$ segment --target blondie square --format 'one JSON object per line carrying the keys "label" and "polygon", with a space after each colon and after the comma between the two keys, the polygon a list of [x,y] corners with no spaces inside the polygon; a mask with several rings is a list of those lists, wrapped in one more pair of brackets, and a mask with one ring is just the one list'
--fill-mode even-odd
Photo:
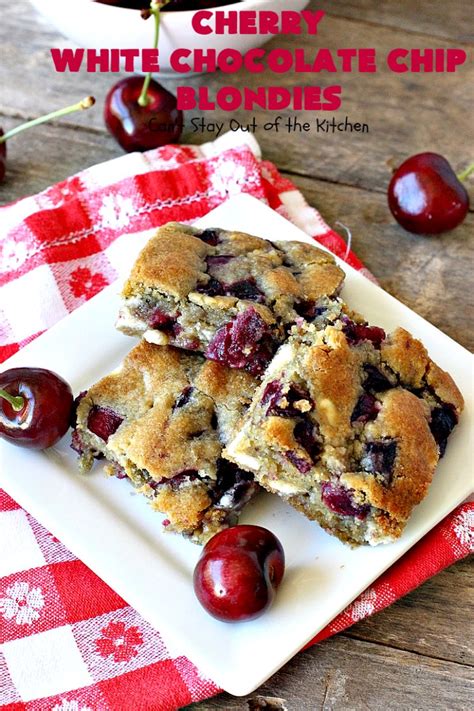
{"label": "blondie square", "polygon": [[118,330],[159,345],[173,345],[183,349],[204,353],[206,358],[220,362],[232,368],[241,368],[256,376],[261,375],[280,343],[284,342],[289,327],[299,318],[311,319],[319,310],[322,302],[337,296],[345,276],[329,253],[302,242],[272,242],[245,233],[211,229],[201,230],[176,223],[170,223],[160,229],[142,250],[123,289],[123,300],[117,323]]}
{"label": "blondie square", "polygon": [[166,346],[160,348],[142,340],[128,355],[119,369],[106,376],[79,397],[72,447],[79,453],[82,469],[89,470],[95,458],[106,457],[108,474],[129,479],[138,490],[150,499],[152,507],[166,515],[167,530],[179,532],[201,543],[218,531],[236,522],[240,511],[258,489],[251,475],[221,458],[222,448],[236,432],[239,421],[249,404],[256,386],[254,378],[244,371],[232,370],[197,355]]}
{"label": "blondie square", "polygon": [[338,321],[319,330],[312,325],[295,326],[288,342],[282,345],[268,368],[245,418],[243,427],[223,453],[241,468],[254,473],[256,480],[269,491],[277,493],[309,518],[317,520],[325,529],[351,545],[386,543],[399,537],[413,509],[426,495],[439,459],[444,453],[449,435],[456,424],[463,407],[463,399],[452,378],[432,361],[423,345],[401,327],[388,337],[381,328],[370,326],[356,316],[342,315]]}

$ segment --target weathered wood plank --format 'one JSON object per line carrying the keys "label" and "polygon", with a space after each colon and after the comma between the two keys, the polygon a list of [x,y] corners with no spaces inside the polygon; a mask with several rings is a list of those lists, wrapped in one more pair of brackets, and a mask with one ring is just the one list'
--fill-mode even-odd
{"label": "weathered wood plank", "polygon": [[290,662],[257,691],[245,697],[237,698],[224,694],[210,700],[187,707],[190,711],[210,711],[214,709],[222,709],[226,711],[248,711],[259,706],[252,705],[258,696],[281,699],[280,708],[290,711],[364,711],[370,709],[383,709],[389,711],[428,709],[448,709],[452,711],[463,711],[472,705],[473,682],[471,669],[454,663],[431,659],[414,654],[344,637],[340,635],[302,653]]}
{"label": "weathered wood plank", "polygon": [[[284,169],[305,175],[384,192],[390,176],[389,162],[399,162],[412,153],[429,149],[445,154],[458,170],[468,162],[466,147],[474,136],[470,107],[470,96],[466,88],[474,78],[474,68],[471,63],[454,74],[391,74],[382,65],[376,74],[315,75],[312,83],[325,85],[341,80],[344,88],[343,108],[336,115],[339,121],[347,115],[351,122],[368,122],[370,134],[342,133],[275,134],[258,129],[257,135],[266,157]],[[81,124],[104,130],[100,107],[106,92],[115,79],[112,75],[54,74],[48,49],[62,40],[32,13],[26,0],[18,0],[15,12],[2,16],[3,60],[0,66],[0,112],[30,116],[70,102],[92,92],[98,97],[98,106],[86,115],[66,118],[63,122],[70,125]],[[388,48],[403,46],[408,48],[429,46],[445,48],[453,43],[386,27],[329,16],[321,23],[319,38],[283,37],[274,39],[267,47],[305,47],[310,57],[318,46],[334,49],[351,45],[374,48],[379,52],[381,66]],[[187,79],[191,86],[208,85],[212,98],[222,85],[253,87],[275,83],[274,77],[239,73],[224,76],[220,73]],[[273,117],[273,112],[239,110],[231,114],[217,110],[206,114],[210,120],[229,120],[232,116],[245,124],[253,114],[260,126]],[[196,142],[212,139],[215,134],[192,134],[189,120],[198,113],[189,111],[184,139]],[[278,77],[278,82],[290,89],[295,83],[295,76],[290,73]],[[449,14],[444,0],[429,3],[439,12]],[[298,111],[300,119],[314,121],[314,113]],[[332,118],[332,113],[318,112],[319,119]],[[25,67],[31,71],[34,83],[26,79]],[[311,83],[310,78],[302,75],[301,84]],[[474,181],[470,180],[470,191],[474,194]],[[293,113],[287,110],[280,112],[285,117]]]}
{"label": "weathered wood plank", "polygon": [[468,0],[450,0],[449,4],[433,2],[429,0],[419,0],[415,3],[411,0],[402,0],[383,2],[374,2],[374,0],[318,0],[317,6],[331,15],[376,23],[412,32],[425,33],[436,37],[440,37],[460,42],[473,42],[474,36],[469,18],[472,14],[472,3]]}
{"label": "weathered wood plank", "polygon": [[467,559],[445,570],[405,597],[383,611],[356,624],[347,631],[348,636],[426,655],[468,665],[474,665],[474,636],[470,627],[474,602],[474,567],[471,560]]}
{"label": "weathered wood plank", "polygon": [[[81,130],[76,127],[55,126],[46,124],[13,138],[8,145],[7,171],[5,181],[0,184],[0,205],[43,190],[53,183],[66,179],[71,175],[93,165],[122,155],[122,151],[111,137],[106,134]],[[6,130],[17,123],[11,118],[1,118],[1,124]]]}

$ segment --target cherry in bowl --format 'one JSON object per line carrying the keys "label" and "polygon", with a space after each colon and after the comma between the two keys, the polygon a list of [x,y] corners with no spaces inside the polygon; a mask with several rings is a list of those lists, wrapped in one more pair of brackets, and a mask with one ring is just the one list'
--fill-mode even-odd
{"label": "cherry in bowl", "polygon": [[[214,8],[232,4],[239,0],[170,0],[162,7],[162,11],[191,11]],[[94,0],[97,2],[118,7],[141,10],[148,8],[150,4],[149,0]]]}
{"label": "cherry in bowl", "polygon": [[53,445],[65,434],[69,427],[73,405],[73,395],[69,384],[57,374],[47,369],[19,367],[8,370],[0,374],[0,437],[15,445],[35,449],[45,449]]}
{"label": "cherry in bowl", "polygon": [[206,544],[194,571],[193,581],[195,594],[203,607],[214,617],[222,621],[231,622],[245,621],[257,618],[265,612],[272,604],[283,577],[285,568],[285,558],[283,548],[277,537],[269,530],[259,526],[249,525],[237,525],[219,532]]}

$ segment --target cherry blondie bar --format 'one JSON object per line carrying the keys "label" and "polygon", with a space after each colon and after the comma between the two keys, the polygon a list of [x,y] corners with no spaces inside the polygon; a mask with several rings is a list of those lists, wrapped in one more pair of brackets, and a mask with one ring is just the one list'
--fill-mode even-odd
{"label": "cherry blondie bar", "polygon": [[319,330],[312,325],[295,326],[288,342],[282,345],[268,368],[244,421],[244,426],[223,453],[240,467],[254,473],[257,481],[270,491],[278,494],[311,519],[315,519],[329,532],[352,545],[386,543],[399,537],[412,510],[425,497],[439,459],[444,453],[449,435],[456,424],[463,406],[463,399],[452,378],[432,361],[423,345],[401,327],[388,337],[381,328],[370,326],[357,317],[343,314],[338,321]]}
{"label": "cherry blondie bar", "polygon": [[258,489],[252,475],[221,458],[222,448],[234,434],[239,421],[251,400],[256,384],[254,378],[244,371],[232,370],[202,357],[169,347],[160,347],[141,341],[128,355],[119,369],[108,375],[79,396],[72,447],[79,453],[83,470],[89,470],[95,458],[106,457],[108,474],[129,479],[139,491],[149,498],[153,507],[168,516],[164,523],[167,529],[181,533],[201,544],[218,531],[236,522],[240,511]]}
{"label": "cherry blondie bar", "polygon": [[317,311],[320,300],[337,296],[345,276],[329,253],[302,242],[272,242],[245,233],[211,229],[201,230],[176,223],[169,223],[158,231],[141,252],[123,289],[123,302],[117,323],[118,329],[130,335],[142,337],[157,345],[172,345],[185,349],[204,353],[206,357],[234,368],[242,368],[257,376],[262,373],[279,345],[286,338],[288,327],[301,317],[308,318]]}

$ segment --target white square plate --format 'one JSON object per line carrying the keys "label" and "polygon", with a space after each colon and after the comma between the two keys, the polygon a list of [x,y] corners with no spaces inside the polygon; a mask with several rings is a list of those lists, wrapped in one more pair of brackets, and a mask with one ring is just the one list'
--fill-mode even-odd
{"label": "white square plate", "polygon": [[[347,278],[342,296],[373,323],[390,330],[400,324],[422,339],[434,360],[452,373],[466,400],[466,410],[449,443],[427,498],[418,506],[400,541],[383,547],[350,549],[274,497],[263,493],[246,509],[241,522],[257,523],[273,530],[283,543],[287,560],[287,572],[273,608],[259,620],[235,625],[218,622],[206,614],[193,595],[192,573],[201,549],[180,537],[162,534],[161,516],[153,512],[143,497],[134,494],[127,482],[106,478],[97,464],[92,475],[80,475],[66,436],[59,446],[44,453],[31,452],[0,442],[0,485],[161,632],[172,654],[184,654],[225,690],[235,695],[246,695],[263,683],[417,541],[470,493],[472,464],[469,436],[472,429],[472,358],[468,351],[344,263]],[[113,326],[118,306],[118,284],[113,284],[3,364],[5,368],[32,365],[54,369],[70,382],[76,394],[115,367],[133,345],[133,340],[117,332]],[[259,201],[244,194],[228,201],[199,221],[198,225],[244,230],[272,240],[294,239],[314,243],[309,237]],[[146,236],[123,236],[115,245],[116,261],[127,269]],[[2,541],[2,545],[14,545],[14,541]]]}

